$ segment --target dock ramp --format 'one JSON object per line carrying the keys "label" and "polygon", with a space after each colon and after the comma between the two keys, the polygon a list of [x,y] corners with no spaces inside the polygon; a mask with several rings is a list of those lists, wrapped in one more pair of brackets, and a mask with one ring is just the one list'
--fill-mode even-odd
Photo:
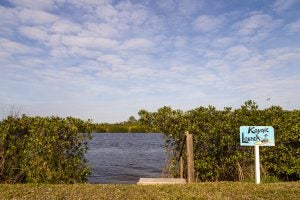
{"label": "dock ramp", "polygon": [[182,178],[140,178],[138,183],[136,184],[141,185],[147,185],[164,184],[185,184],[186,182],[186,180]]}

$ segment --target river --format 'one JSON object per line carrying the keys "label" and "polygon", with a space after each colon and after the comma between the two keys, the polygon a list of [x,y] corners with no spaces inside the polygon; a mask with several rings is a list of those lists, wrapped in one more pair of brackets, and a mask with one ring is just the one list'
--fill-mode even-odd
{"label": "river", "polygon": [[165,162],[165,152],[163,147],[165,141],[162,135],[158,133],[94,133],[93,138],[89,143],[89,149],[86,155],[86,157],[93,169],[91,174],[88,178],[88,183],[110,183],[123,184],[136,183],[140,177],[161,177],[162,170]]}

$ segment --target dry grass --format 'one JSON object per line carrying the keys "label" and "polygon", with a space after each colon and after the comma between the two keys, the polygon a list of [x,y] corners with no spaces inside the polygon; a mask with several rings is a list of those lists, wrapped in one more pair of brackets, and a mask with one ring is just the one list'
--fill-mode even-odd
{"label": "dry grass", "polygon": [[4,184],[0,185],[0,199],[81,199],[154,199],[225,199],[296,199],[300,199],[300,182],[271,183],[256,185],[252,183],[228,182],[216,182],[212,183],[203,183],[180,185],[150,185],[146,186],[138,185],[116,185],[86,184],[64,185],[30,184],[18,184],[14,185],[10,184]]}

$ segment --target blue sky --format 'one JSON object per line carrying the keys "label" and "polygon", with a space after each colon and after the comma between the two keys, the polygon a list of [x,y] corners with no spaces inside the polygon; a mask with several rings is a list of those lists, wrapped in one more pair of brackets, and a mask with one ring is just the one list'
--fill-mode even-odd
{"label": "blue sky", "polygon": [[0,0],[0,106],[5,114],[5,109],[11,105],[20,108],[23,114],[46,116],[53,115],[78,117],[84,119],[90,118],[97,122],[111,122],[126,121],[130,115],[136,116],[140,109],[154,110],[165,105],[184,110],[191,109],[201,106],[213,105],[220,109],[226,106],[238,107],[249,99],[255,100],[262,109],[274,105],[279,105],[286,109],[300,109],[300,0],[253,0],[249,1],[233,0],[146,0],[142,1],[108,0]]}

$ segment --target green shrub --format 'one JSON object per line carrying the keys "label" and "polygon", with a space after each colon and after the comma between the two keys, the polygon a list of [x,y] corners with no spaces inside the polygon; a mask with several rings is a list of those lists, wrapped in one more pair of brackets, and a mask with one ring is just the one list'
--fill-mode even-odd
{"label": "green shrub", "polygon": [[24,115],[21,117],[14,117],[10,116],[0,122],[0,182],[15,183],[69,183],[84,182],[87,176],[90,172],[90,169],[87,165],[84,156],[87,149],[87,140],[91,139],[90,130],[90,121],[84,121],[69,117],[64,119],[57,117],[29,117]]}
{"label": "green shrub", "polygon": [[[212,106],[206,107],[201,107],[185,112],[178,110],[173,110],[169,107],[160,108],[157,112],[150,112],[143,110],[139,111],[140,121],[143,125],[148,127],[149,131],[160,132],[173,140],[167,140],[167,146],[172,148],[175,152],[173,162],[177,158],[182,142],[184,132],[188,131],[194,135],[194,147],[195,169],[199,180],[204,181],[218,181],[227,180],[231,181],[240,180],[247,180],[253,177],[253,167],[254,158],[253,147],[241,147],[239,139],[239,127],[244,125],[267,126],[273,126],[275,130],[275,147],[261,147],[261,164],[265,171],[269,176],[276,177],[281,180],[300,180],[300,110],[286,111],[278,106],[273,106],[267,109],[259,110],[255,102],[249,100],[238,109],[224,108],[224,110],[217,110]],[[175,166],[173,170],[174,177],[178,172]]]}

